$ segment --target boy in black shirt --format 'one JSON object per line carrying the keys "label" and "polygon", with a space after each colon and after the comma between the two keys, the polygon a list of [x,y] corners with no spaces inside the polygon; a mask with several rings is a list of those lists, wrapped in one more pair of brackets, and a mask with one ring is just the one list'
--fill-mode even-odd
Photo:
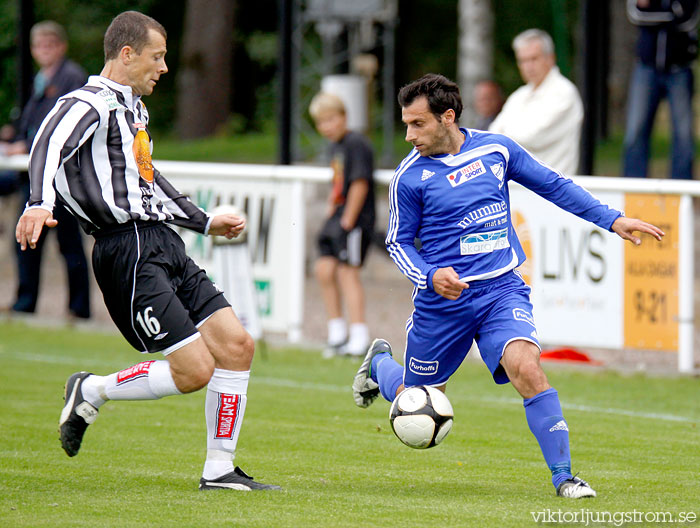
{"label": "boy in black shirt", "polygon": [[[373,152],[367,139],[359,133],[348,130],[345,107],[340,97],[326,93],[319,93],[312,100],[309,111],[320,134],[331,141],[331,166],[333,170],[332,190],[328,198],[327,218],[318,237],[320,256],[316,263],[315,274],[320,284],[328,318],[328,347],[324,355],[329,356],[340,354],[359,356],[364,354],[369,344],[369,332],[365,321],[364,306],[364,291],[360,278],[360,270],[370,244],[374,227],[375,215],[373,180]],[[343,299],[348,313],[349,329],[343,317],[342,303]]]}

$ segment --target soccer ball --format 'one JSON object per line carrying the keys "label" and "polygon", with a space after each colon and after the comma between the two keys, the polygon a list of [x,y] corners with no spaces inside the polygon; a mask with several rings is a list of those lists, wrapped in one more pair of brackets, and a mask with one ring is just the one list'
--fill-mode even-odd
{"label": "soccer ball", "polygon": [[453,410],[450,402],[443,392],[430,386],[417,386],[406,389],[395,398],[390,410],[390,420],[394,433],[403,443],[412,448],[421,449],[433,447],[441,442],[452,428],[453,420]]}

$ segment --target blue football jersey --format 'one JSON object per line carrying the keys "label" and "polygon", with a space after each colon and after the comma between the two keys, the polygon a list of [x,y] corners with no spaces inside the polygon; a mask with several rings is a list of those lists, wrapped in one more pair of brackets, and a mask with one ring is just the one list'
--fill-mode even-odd
{"label": "blue football jersey", "polygon": [[[432,288],[432,276],[437,269],[452,266],[463,282],[497,277],[522,264],[526,257],[512,225],[508,181],[513,180],[562,208],[607,230],[622,213],[603,204],[584,189],[539,161],[516,142],[506,136],[462,128],[465,140],[458,154],[422,157],[415,148],[399,165],[392,179],[389,192],[390,218],[386,241],[388,251],[400,270],[419,288]],[[419,237],[422,247],[418,251],[413,243]]]}

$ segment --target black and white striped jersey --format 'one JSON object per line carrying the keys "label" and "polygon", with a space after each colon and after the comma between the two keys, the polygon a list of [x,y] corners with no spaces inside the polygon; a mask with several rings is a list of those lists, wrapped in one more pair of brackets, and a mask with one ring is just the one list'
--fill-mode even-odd
{"label": "black and white striped jersey", "polygon": [[131,88],[100,76],[91,76],[83,87],[63,96],[44,120],[36,136],[30,153],[29,170],[31,193],[27,208],[37,207],[52,211],[58,196],[79,220],[86,232],[91,234],[103,229],[111,229],[130,221],[165,221],[203,233],[208,233],[210,217],[172,186],[151,164],[152,143],[148,129],[148,113],[140,97],[132,94]]}

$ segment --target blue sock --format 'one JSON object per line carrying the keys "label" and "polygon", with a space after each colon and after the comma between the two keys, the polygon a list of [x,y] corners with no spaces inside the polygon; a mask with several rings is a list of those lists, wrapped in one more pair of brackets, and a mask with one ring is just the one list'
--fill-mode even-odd
{"label": "blue sock", "polygon": [[557,392],[554,388],[550,388],[524,401],[527,422],[532,433],[536,437],[547,464],[552,473],[552,482],[556,489],[563,480],[572,478],[569,445],[569,437],[568,426],[563,416]]}
{"label": "blue sock", "polygon": [[397,389],[403,382],[403,367],[396,362],[390,354],[383,352],[376,355],[372,360],[370,370],[370,375],[373,380],[379,384],[380,393],[388,401],[392,403],[395,398]]}

